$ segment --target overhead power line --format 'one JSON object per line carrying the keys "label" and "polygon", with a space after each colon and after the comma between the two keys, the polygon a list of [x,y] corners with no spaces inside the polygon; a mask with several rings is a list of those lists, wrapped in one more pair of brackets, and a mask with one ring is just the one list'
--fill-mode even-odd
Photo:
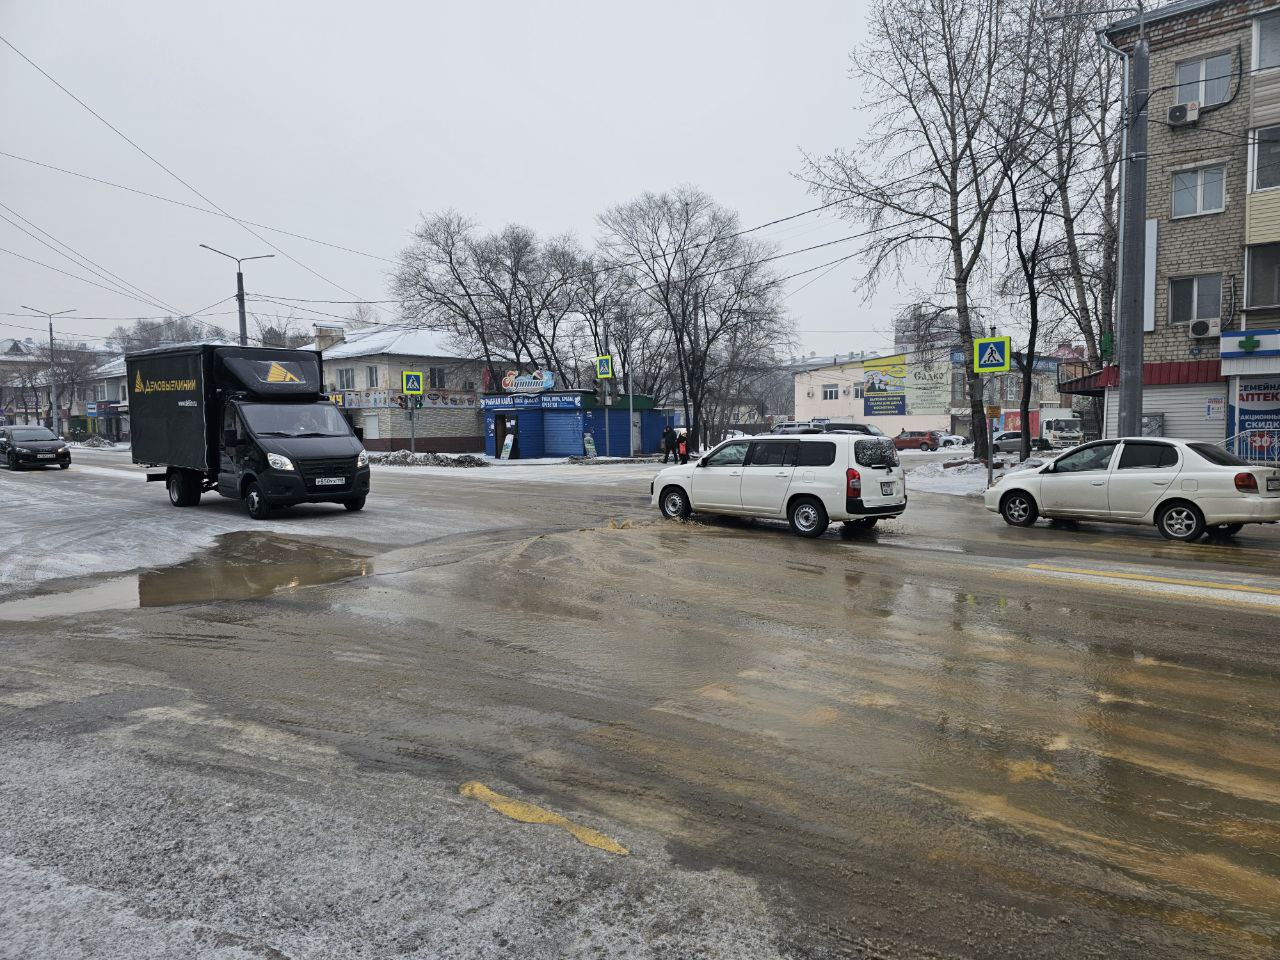
{"label": "overhead power line", "polygon": [[[223,212],[143,190],[0,150],[0,156],[23,162],[49,170],[186,208],[191,210],[226,219],[233,219]],[[356,255],[393,264],[396,260],[350,247],[242,218],[242,222],[258,228]]]}
{"label": "overhead power line", "polygon": [[322,281],[351,296],[358,297],[357,293],[326,277],[259,234],[244,221],[231,214],[158,159],[56,79],[18,48],[4,36],[0,34],[0,40],[34,69],[118,136],[167,174],[221,214],[234,222],[251,235]]}

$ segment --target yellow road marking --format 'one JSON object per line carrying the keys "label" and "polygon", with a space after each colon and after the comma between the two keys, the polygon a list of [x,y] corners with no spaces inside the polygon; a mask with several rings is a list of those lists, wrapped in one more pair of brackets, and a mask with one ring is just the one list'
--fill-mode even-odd
{"label": "yellow road marking", "polygon": [[1280,589],[1269,588],[1249,585],[1190,579],[1165,577],[1155,575],[1131,573],[1085,568],[1079,568],[1034,563],[1028,565],[1028,569],[1079,575],[1097,576],[1107,578],[1209,589],[1214,589],[1276,596],[1280,596]]}
{"label": "yellow road marking", "polygon": [[628,855],[629,851],[609,837],[593,829],[576,824],[564,817],[537,805],[505,796],[494,791],[478,781],[468,781],[460,786],[459,791],[461,795],[479,800],[495,811],[519,822],[552,825],[564,829],[582,843],[618,855]]}

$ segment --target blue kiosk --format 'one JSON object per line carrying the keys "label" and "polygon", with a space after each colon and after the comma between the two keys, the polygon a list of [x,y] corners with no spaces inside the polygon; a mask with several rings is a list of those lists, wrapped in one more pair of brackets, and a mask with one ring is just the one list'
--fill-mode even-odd
{"label": "blue kiosk", "polygon": [[[530,459],[545,457],[583,456],[586,451],[585,437],[591,436],[597,455],[627,457],[630,453],[628,396],[615,397],[613,406],[602,407],[595,393],[589,390],[562,390],[537,393],[490,394],[480,398],[485,420],[485,449],[489,456],[499,456],[508,435],[514,435],[512,458]],[[636,455],[658,452],[664,425],[664,414],[655,408],[653,398],[636,394],[633,398]],[[608,420],[608,447],[606,451],[605,416]]]}

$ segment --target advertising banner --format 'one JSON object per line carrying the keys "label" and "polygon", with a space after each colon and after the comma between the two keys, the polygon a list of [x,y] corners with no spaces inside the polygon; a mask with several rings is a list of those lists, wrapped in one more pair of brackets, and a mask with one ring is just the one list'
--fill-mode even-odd
{"label": "advertising banner", "polygon": [[910,415],[946,415],[950,404],[951,384],[951,368],[946,364],[909,363],[906,367],[906,413]]}
{"label": "advertising banner", "polygon": [[1250,459],[1269,459],[1280,444],[1280,377],[1240,378],[1237,404],[1230,414],[1237,435],[1235,452],[1240,456]]}
{"label": "advertising banner", "polygon": [[905,415],[907,409],[906,376],[907,371],[904,354],[897,354],[892,356],[866,360],[863,364],[864,378],[864,416],[870,417],[875,416]]}

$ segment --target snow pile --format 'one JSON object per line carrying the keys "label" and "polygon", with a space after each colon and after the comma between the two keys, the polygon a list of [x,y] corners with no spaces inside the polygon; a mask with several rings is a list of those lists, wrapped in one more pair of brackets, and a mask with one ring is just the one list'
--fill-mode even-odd
{"label": "snow pile", "polygon": [[658,456],[633,457],[601,457],[571,456],[564,461],[571,464],[591,464],[595,465],[608,464],[647,463],[658,462]]}
{"label": "snow pile", "polygon": [[70,441],[69,445],[80,447],[99,448],[117,446],[114,442],[98,435],[92,435],[82,441]]}
{"label": "snow pile", "polygon": [[[914,491],[975,497],[983,495],[987,488],[987,468],[983,462],[971,461],[935,461],[916,468],[906,474],[907,489]],[[1020,464],[1005,464],[998,460],[992,474],[993,481],[1010,473],[1043,465],[1044,460],[1032,458]]]}
{"label": "snow pile", "polygon": [[481,457],[469,454],[447,455],[435,453],[411,453],[407,450],[403,449],[387,453],[369,453],[370,464],[396,466],[428,466],[470,468],[490,466],[489,462]]}

